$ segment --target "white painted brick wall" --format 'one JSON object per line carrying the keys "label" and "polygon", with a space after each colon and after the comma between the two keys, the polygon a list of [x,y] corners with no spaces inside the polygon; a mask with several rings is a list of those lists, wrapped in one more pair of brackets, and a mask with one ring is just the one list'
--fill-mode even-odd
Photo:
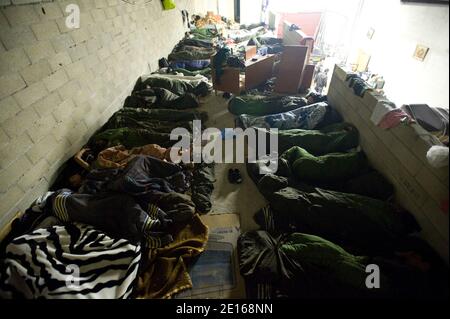
{"label": "white painted brick wall", "polygon": [[18,113],[15,117],[10,119],[4,123],[3,128],[7,135],[11,137],[11,138],[15,138],[23,134],[27,128],[31,127],[38,118],[37,114],[33,108],[28,108]]}
{"label": "white painted brick wall", "polygon": [[[121,106],[140,75],[149,71],[149,64],[154,71],[161,57],[168,55],[174,46],[183,36],[186,30],[183,26],[180,10],[186,9],[192,14],[215,10],[215,2],[206,0],[177,0],[177,9],[163,12],[160,0],[144,4],[145,0],[135,0],[136,6],[117,0],[58,0],[49,2],[41,1],[32,5],[11,5],[0,9],[0,229],[20,210],[26,209],[36,197],[45,192],[61,165],[78,151],[92,134]],[[81,25],[79,29],[70,30],[65,26],[66,6],[73,3],[78,4],[81,10]]]}
{"label": "white painted brick wall", "polygon": [[57,92],[52,92],[44,98],[38,101],[32,105],[32,106],[41,118],[48,118],[55,106],[55,105],[59,105],[62,101],[60,97]]}
{"label": "white painted brick wall", "polygon": [[26,88],[14,94],[14,97],[18,103],[22,108],[25,108],[39,100],[44,97],[48,94],[47,90],[45,87],[43,82],[41,81],[42,82],[35,83],[26,87]]}
{"label": "white painted brick wall", "polygon": [[0,116],[0,123],[2,123],[9,119],[13,117],[18,113],[19,113],[21,109],[13,97],[10,96],[6,98],[1,100],[0,101],[0,111],[1,109]]}
{"label": "white painted brick wall", "polygon": [[71,38],[70,34],[61,34],[51,39],[52,44],[56,52],[64,52],[74,45],[73,39]]}
{"label": "white painted brick wall", "polygon": [[9,27],[2,27],[0,34],[0,39],[4,47],[8,50],[18,47],[23,48],[30,45],[36,44],[37,42],[36,38],[30,27],[27,25],[21,25],[23,26]]}
{"label": "white painted brick wall", "polygon": [[37,24],[31,25],[32,30],[34,33],[38,41],[41,41],[50,39],[59,34],[59,30],[57,25],[55,21],[51,20],[49,21],[44,22]]}
{"label": "white painted brick wall", "polygon": [[[29,149],[33,146],[33,142],[27,133],[25,133],[20,136],[16,138],[10,138],[9,142],[3,146],[0,150],[0,170],[7,168],[9,164],[16,160],[19,157],[25,153]],[[22,172],[17,172],[18,175]]]}
{"label": "white painted brick wall", "polygon": [[11,6],[4,8],[3,12],[11,26],[17,26],[25,24],[29,24],[38,23],[40,20],[38,15],[35,10],[34,6]]}
{"label": "white painted brick wall", "polygon": [[401,125],[389,130],[384,130],[374,125],[370,120],[370,115],[378,100],[372,93],[366,93],[363,99],[355,95],[345,82],[346,72],[340,68],[336,67],[330,84],[329,97],[330,104],[335,107],[343,116],[345,120],[354,124],[358,129],[360,134],[362,147],[374,167],[384,174],[393,184],[396,189],[396,197],[399,203],[414,215],[422,228],[422,235],[448,263],[449,257],[449,219],[448,212],[441,211],[441,203],[449,198],[449,168],[436,169],[430,166],[426,158],[426,153],[430,147],[416,132],[413,127]]}
{"label": "white painted brick wall", "polygon": [[52,3],[44,3],[38,6],[34,6],[35,9],[37,13],[41,20],[42,21],[49,20],[53,20],[63,16],[63,13],[57,1]]}
{"label": "white painted brick wall", "polygon": [[58,70],[63,67],[72,63],[72,61],[68,53],[66,52],[60,52],[58,53],[50,56],[48,60],[52,70],[54,72]]}
{"label": "white painted brick wall", "polygon": [[33,45],[24,48],[28,56],[32,63],[36,63],[42,59],[46,59],[48,62],[48,58],[54,55],[55,52],[52,46],[50,41],[40,41]]}
{"label": "white painted brick wall", "polygon": [[31,64],[31,63],[27,56],[22,48],[17,48],[5,52],[0,55],[0,76],[7,74],[10,72],[18,71],[27,66]]}
{"label": "white painted brick wall", "polygon": [[51,70],[50,65],[47,60],[42,60],[40,61],[35,63],[21,70],[20,74],[25,81],[27,85],[30,85],[40,81],[44,78],[50,75],[52,71]]}
{"label": "white painted brick wall", "polygon": [[43,80],[45,86],[49,92],[53,92],[59,88],[65,85],[69,80],[65,70],[62,69],[55,72]]}
{"label": "white painted brick wall", "polygon": [[12,73],[1,76],[0,77],[0,99],[6,98],[7,97],[20,90],[25,88],[26,84],[22,78],[19,73]]}

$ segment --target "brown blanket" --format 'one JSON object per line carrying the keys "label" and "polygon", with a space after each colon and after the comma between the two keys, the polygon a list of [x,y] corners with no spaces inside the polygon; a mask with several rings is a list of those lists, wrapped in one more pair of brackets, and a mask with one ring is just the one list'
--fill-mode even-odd
{"label": "brown blanket", "polygon": [[144,266],[138,280],[137,291],[137,298],[142,299],[165,299],[172,298],[174,294],[192,288],[192,282],[187,270],[186,263],[204,251],[208,240],[209,229],[201,220],[199,215],[195,215],[191,221],[186,225],[178,226],[171,231],[174,241],[169,245],[162,248],[149,250],[148,255],[148,261]]}

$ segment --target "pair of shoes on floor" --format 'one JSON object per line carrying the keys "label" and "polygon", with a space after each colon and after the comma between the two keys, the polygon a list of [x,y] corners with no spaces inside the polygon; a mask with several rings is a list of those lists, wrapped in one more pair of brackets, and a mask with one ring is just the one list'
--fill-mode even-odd
{"label": "pair of shoes on floor", "polygon": [[228,178],[230,183],[235,184],[241,184],[243,181],[242,176],[239,170],[237,169],[230,169],[228,173]]}

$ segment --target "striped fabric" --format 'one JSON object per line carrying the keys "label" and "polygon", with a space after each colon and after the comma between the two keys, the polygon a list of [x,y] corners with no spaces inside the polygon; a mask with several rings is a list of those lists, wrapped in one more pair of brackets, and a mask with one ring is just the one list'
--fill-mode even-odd
{"label": "striped fabric", "polygon": [[147,212],[149,216],[146,220],[144,224],[143,231],[144,235],[149,233],[154,229],[156,229],[160,227],[161,223],[159,220],[159,218],[158,214],[159,208],[153,204],[149,204]]}
{"label": "striped fabric", "polygon": [[40,298],[55,299],[124,299],[130,297],[136,280],[141,256],[141,247],[130,244],[126,239],[113,239],[89,226],[77,224],[67,226],[57,226],[46,229],[41,229],[15,239],[8,246],[6,250],[6,258],[0,263],[0,297],[7,298],[15,298],[20,297],[30,299]]}
{"label": "striped fabric", "polygon": [[68,192],[66,192],[56,196],[54,200],[54,212],[57,218],[63,222],[69,222],[70,220],[67,210],[66,206],[66,202],[67,198],[72,194]]}
{"label": "striped fabric", "polygon": [[272,232],[276,230],[275,227],[273,215],[273,213],[270,206],[267,206],[262,209],[262,210],[264,218],[264,224],[265,222],[264,229],[267,230],[268,232]]}
{"label": "striped fabric", "polygon": [[271,299],[274,297],[272,296],[273,290],[272,285],[269,283],[258,283],[256,284],[257,288],[257,297],[255,297],[259,300],[266,299]]}

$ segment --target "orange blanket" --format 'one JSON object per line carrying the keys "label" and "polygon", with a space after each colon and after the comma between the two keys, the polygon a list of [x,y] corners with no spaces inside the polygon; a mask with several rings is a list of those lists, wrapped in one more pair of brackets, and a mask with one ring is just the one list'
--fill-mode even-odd
{"label": "orange blanket", "polygon": [[123,146],[118,146],[109,148],[104,150],[98,154],[97,162],[97,166],[101,168],[121,168],[126,166],[132,159],[138,155],[146,155],[151,156],[157,158],[161,160],[165,160],[170,162],[170,153],[171,149],[164,148],[156,144],[151,144],[140,147],[138,147],[128,150]]}

